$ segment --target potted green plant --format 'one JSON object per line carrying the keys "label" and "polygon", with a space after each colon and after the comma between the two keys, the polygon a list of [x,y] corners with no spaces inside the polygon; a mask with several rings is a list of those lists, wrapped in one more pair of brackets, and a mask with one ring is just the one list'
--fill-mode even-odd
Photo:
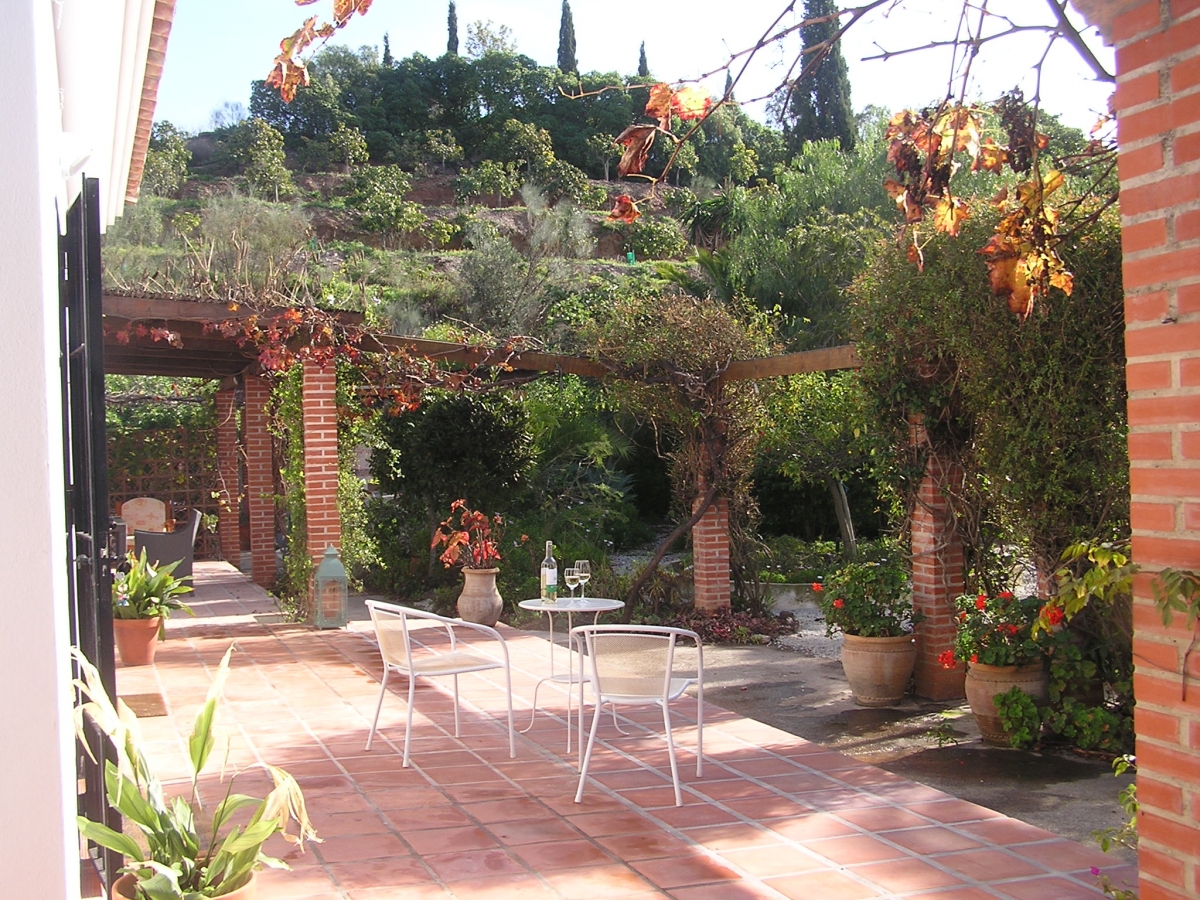
{"label": "potted green plant", "polygon": [[191,615],[193,610],[177,598],[194,589],[185,583],[191,576],[177,578],[172,574],[180,561],[162,565],[149,563],[143,547],[140,557],[128,552],[126,570],[118,573],[112,588],[114,624],[114,636],[123,664],[127,666],[147,665],[153,662],[158,642],[164,635],[164,620],[175,610],[182,610]]}
{"label": "potted green plant", "polygon": [[839,569],[824,581],[813,585],[830,637],[836,632],[843,633],[842,665],[857,704],[870,707],[888,706],[898,702],[907,689],[916,661],[916,646],[911,627],[920,619],[913,609],[907,564],[901,556],[895,556],[874,561],[852,562]]}
{"label": "potted green plant", "polygon": [[[500,569],[493,564],[502,559],[498,547],[503,535],[504,520],[498,513],[490,517],[480,511],[468,509],[465,499],[458,499],[451,504],[451,515],[435,529],[431,547],[446,545],[439,558],[447,568],[459,563],[463,566],[464,586],[457,602],[458,613],[464,621],[491,626],[495,625],[503,609],[503,600],[496,585],[496,577]],[[455,513],[460,521],[455,524]]]}
{"label": "potted green plant", "polygon": [[[256,869],[262,864],[285,869],[287,865],[262,853],[263,844],[276,833],[303,848],[304,840],[319,841],[308,819],[303,795],[296,781],[284,771],[267,765],[276,787],[262,800],[231,792],[233,784],[205,816],[197,794],[198,779],[216,742],[213,729],[218,703],[228,671],[232,647],[225,654],[194,723],[188,745],[192,771],[191,796],[171,799],[148,765],[136,716],[124,705],[118,710],[102,685],[98,671],[76,650],[72,650],[83,677],[75,682],[84,700],[76,709],[76,728],[82,745],[93,754],[84,725],[89,720],[111,741],[115,758],[104,763],[109,804],[141,832],[132,836],[81,816],[76,819],[82,836],[127,857],[128,863],[111,889],[112,900],[193,900],[218,897],[228,900],[253,900]],[[248,807],[254,810],[248,818],[234,815]],[[288,824],[295,820],[298,834],[289,833]]]}
{"label": "potted green plant", "polygon": [[953,669],[959,661],[967,663],[965,688],[969,704],[978,724],[984,741],[1008,746],[1010,739],[998,715],[993,698],[1017,687],[1038,702],[1045,702],[1048,697],[1044,650],[1031,631],[1042,609],[1043,601],[1036,597],[1017,598],[1010,590],[994,594],[962,595],[956,599],[956,639],[954,649],[945,651],[939,659],[943,666]]}

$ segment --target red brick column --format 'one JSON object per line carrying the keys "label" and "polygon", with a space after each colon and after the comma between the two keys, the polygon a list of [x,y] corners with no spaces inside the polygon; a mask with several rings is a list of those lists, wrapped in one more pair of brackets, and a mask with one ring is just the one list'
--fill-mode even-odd
{"label": "red brick column", "polygon": [[731,591],[728,516],[728,500],[718,497],[692,529],[694,569],[694,605],[697,610],[710,613],[729,608],[731,604]]}
{"label": "red brick column", "polygon": [[[913,599],[915,609],[925,616],[916,629],[918,656],[915,672],[916,694],[936,701],[964,697],[964,669],[946,669],[938,660],[939,655],[953,647],[955,638],[954,601],[965,589],[963,548],[961,539],[953,528],[953,514],[943,488],[957,476],[957,470],[933,454],[928,459],[910,522],[913,571]],[[914,423],[912,429],[914,443],[926,443],[927,439],[922,425]]]}
{"label": "red brick column", "polygon": [[[1193,0],[1152,1],[1106,21],[1117,49],[1118,86],[1112,103],[1118,116],[1120,195],[1123,233],[1133,557],[1146,573],[1170,566],[1200,571],[1200,2]],[[1135,581],[1134,644],[1138,776],[1140,893],[1142,900],[1179,900],[1200,896],[1200,653],[1192,652],[1184,674],[1184,654],[1196,634],[1179,618],[1166,629],[1152,603],[1152,575],[1144,574]]]}
{"label": "red brick column", "polygon": [[337,414],[335,399],[336,373],[332,364],[322,368],[314,362],[305,361],[303,377],[303,403],[307,548],[316,568],[328,546],[341,548],[341,528],[337,501],[338,471]]}
{"label": "red brick column", "polygon": [[218,535],[221,558],[231,562],[236,566],[240,564],[239,487],[238,442],[238,427],[235,392],[232,388],[221,388],[216,395],[218,476],[219,480],[219,510]]}
{"label": "red brick column", "polygon": [[249,521],[251,552],[251,576],[256,583],[266,586],[274,585],[276,575],[275,542],[274,462],[271,437],[268,428],[271,387],[267,379],[256,375],[247,375],[245,379],[244,440],[246,459],[246,489],[249,508]]}

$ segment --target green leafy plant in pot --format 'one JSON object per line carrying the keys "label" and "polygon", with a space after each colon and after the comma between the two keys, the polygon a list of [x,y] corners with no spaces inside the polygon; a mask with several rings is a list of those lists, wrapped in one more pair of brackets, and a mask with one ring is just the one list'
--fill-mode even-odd
{"label": "green leafy plant in pot", "polygon": [[186,582],[191,576],[177,578],[172,574],[180,561],[176,561],[163,565],[149,562],[144,547],[139,557],[129,552],[125,571],[118,572],[112,588],[114,627],[114,635],[124,665],[144,665],[153,662],[157,643],[164,635],[164,623],[173,610],[182,610],[192,615],[192,610],[178,598],[194,589]]}
{"label": "green leafy plant in pot", "polygon": [[[218,897],[240,898],[260,864],[286,869],[288,865],[261,852],[264,842],[277,833],[303,849],[304,840],[319,841],[308,818],[303,795],[292,775],[268,765],[275,787],[263,800],[232,792],[232,780],[204,826],[200,827],[198,780],[216,743],[213,729],[219,700],[228,672],[232,647],[225,653],[187,743],[192,770],[191,795],[168,800],[163,785],[149,769],[136,716],[124,704],[118,709],[104,689],[98,671],[76,650],[72,650],[83,677],[75,682],[85,700],[76,709],[76,727],[81,743],[92,753],[84,723],[90,721],[111,741],[116,761],[107,760],[104,767],[109,803],[140,831],[140,837],[115,831],[106,825],[81,817],[76,818],[81,835],[127,857],[128,863],[114,887],[113,896],[142,900],[200,900]],[[242,825],[234,822],[235,814],[250,807],[254,811]],[[289,833],[288,824],[296,821],[298,834]]]}
{"label": "green leafy plant in pot", "polygon": [[908,567],[904,558],[898,554],[881,560],[848,563],[824,581],[813,585],[830,636],[837,632],[843,633],[842,665],[857,704],[872,707],[893,705],[904,695],[915,665],[917,651],[911,629],[921,618],[913,609]]}

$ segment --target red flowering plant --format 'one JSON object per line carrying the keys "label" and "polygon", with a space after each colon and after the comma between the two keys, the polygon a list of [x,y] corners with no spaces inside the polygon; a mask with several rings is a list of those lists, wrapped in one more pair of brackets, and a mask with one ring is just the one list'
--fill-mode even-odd
{"label": "red flowering plant", "polygon": [[1041,661],[1045,650],[1030,632],[1042,609],[1042,601],[1035,597],[1017,598],[1010,590],[994,594],[962,595],[956,599],[956,635],[955,650],[942,653],[939,661],[947,668],[953,668],[957,661],[998,666],[1026,665]]}
{"label": "red flowering plant", "polygon": [[896,637],[909,633],[920,615],[913,610],[908,571],[903,559],[898,558],[849,563],[813,587],[830,636],[836,631],[851,635],[867,637]]}
{"label": "red flowering plant", "polygon": [[[436,528],[430,547],[446,544],[439,558],[447,568],[460,563],[464,568],[481,569],[490,568],[502,558],[498,547],[503,535],[504,520],[498,513],[490,517],[480,511],[468,509],[465,499],[458,499],[451,504],[451,515]],[[455,525],[455,513],[459,513],[459,524]]]}

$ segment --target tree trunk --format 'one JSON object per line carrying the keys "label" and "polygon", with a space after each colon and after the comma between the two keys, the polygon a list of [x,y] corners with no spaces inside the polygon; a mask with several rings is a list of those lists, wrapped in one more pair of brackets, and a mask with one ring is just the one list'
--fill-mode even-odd
{"label": "tree trunk", "polygon": [[843,546],[843,558],[848,562],[857,558],[857,543],[844,482],[834,476],[828,476],[826,481],[832,497],[835,511],[837,518]]}
{"label": "tree trunk", "polygon": [[628,624],[631,620],[634,603],[641,590],[655,571],[670,546],[684,533],[697,524],[716,499],[718,488],[712,487],[703,495],[699,504],[689,519],[679,524],[660,544],[654,555],[630,588],[621,617],[622,624]]}

